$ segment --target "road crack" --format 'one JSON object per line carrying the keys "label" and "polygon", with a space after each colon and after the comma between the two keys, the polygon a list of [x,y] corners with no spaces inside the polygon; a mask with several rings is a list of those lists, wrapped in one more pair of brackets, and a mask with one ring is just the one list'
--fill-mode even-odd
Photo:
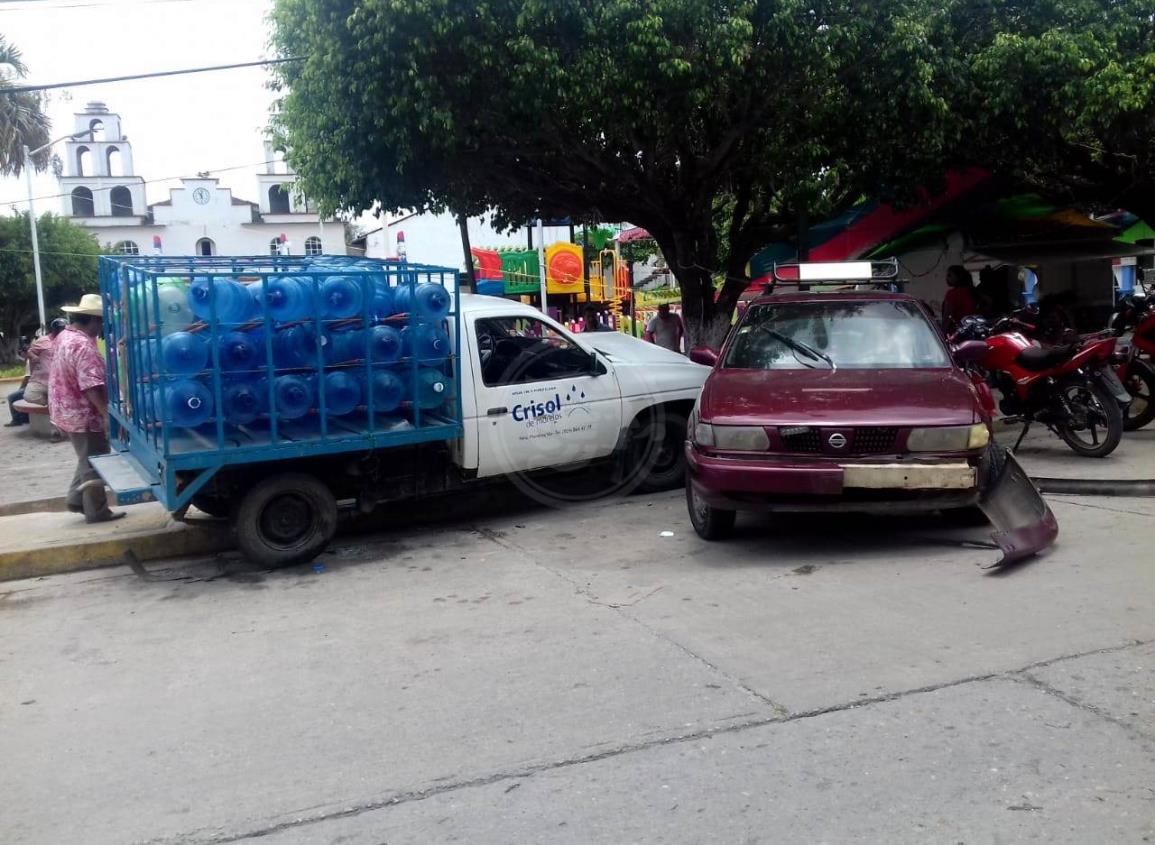
{"label": "road crack", "polygon": [[[294,829],[355,816],[462,790],[487,786],[505,781],[521,781],[532,776],[668,746],[733,734],[771,725],[782,725],[836,713],[855,710],[948,689],[994,680],[1025,682],[1078,708],[1119,725],[1114,719],[1097,708],[1078,701],[1028,676],[1029,671],[1084,657],[1115,653],[1152,644],[1155,640],[1133,640],[1123,644],[1041,660],[1011,670],[981,674],[786,715],[761,716],[742,722],[642,741],[624,743],[598,752],[504,770],[474,777],[443,781],[426,788],[393,792],[378,799],[235,833],[210,832],[205,829],[175,836],[149,840],[138,845],[222,845],[256,839]],[[1020,806],[1008,809],[1035,809]]]}

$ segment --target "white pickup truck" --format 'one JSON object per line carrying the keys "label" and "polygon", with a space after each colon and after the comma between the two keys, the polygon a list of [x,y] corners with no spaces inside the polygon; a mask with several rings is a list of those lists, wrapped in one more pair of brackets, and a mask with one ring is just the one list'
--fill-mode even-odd
{"label": "white pickup truck", "polygon": [[534,473],[616,459],[612,488],[652,490],[675,486],[683,482],[685,423],[710,369],[675,353],[618,332],[573,334],[534,308],[505,299],[465,294],[460,296],[460,378],[463,436],[457,440],[293,460],[292,465],[241,465],[220,471],[191,501],[196,507],[215,516],[232,516],[240,547],[251,560],[272,564],[308,560],[325,548],[336,528],[338,503],[367,512],[382,502],[439,494],[499,476],[533,477]]}

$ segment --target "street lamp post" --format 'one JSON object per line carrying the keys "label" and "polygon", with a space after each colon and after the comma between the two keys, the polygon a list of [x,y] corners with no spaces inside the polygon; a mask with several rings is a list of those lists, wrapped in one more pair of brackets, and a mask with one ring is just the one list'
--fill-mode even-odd
{"label": "street lamp post", "polygon": [[91,129],[57,138],[31,151],[26,144],[22,147],[27,193],[33,261],[37,295],[40,326],[41,332],[46,331],[46,311],[39,251],[37,222],[34,204],[32,174],[32,157],[37,154],[64,140],[75,140],[94,133]]}

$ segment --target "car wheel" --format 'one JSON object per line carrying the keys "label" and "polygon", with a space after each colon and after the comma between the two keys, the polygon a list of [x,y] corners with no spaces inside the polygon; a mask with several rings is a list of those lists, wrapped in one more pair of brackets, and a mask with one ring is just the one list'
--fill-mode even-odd
{"label": "car wheel", "polygon": [[234,519],[234,530],[240,550],[251,562],[268,566],[282,566],[309,561],[324,550],[335,534],[337,523],[337,504],[332,492],[326,485],[311,475],[290,473],[270,476],[249,490],[239,504]]}
{"label": "car wheel", "polygon": [[715,508],[710,506],[695,492],[691,478],[687,474],[685,483],[686,491],[687,505],[691,522],[697,534],[703,539],[710,541],[724,539],[732,533],[735,523],[736,515],[735,511]]}

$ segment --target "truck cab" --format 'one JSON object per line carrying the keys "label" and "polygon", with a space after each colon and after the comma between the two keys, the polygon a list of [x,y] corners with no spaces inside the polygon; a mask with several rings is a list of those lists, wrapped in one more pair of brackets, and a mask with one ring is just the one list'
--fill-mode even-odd
{"label": "truck cab", "polygon": [[667,440],[674,465],[663,465],[661,445],[650,473],[670,478],[640,478],[642,486],[663,486],[679,482],[683,465],[680,456],[686,419],[709,370],[678,354],[618,332],[572,333],[532,307],[496,297],[461,295],[461,366],[464,434],[453,455],[459,466],[480,478],[526,472],[608,458],[629,445],[631,438],[647,437]]}

